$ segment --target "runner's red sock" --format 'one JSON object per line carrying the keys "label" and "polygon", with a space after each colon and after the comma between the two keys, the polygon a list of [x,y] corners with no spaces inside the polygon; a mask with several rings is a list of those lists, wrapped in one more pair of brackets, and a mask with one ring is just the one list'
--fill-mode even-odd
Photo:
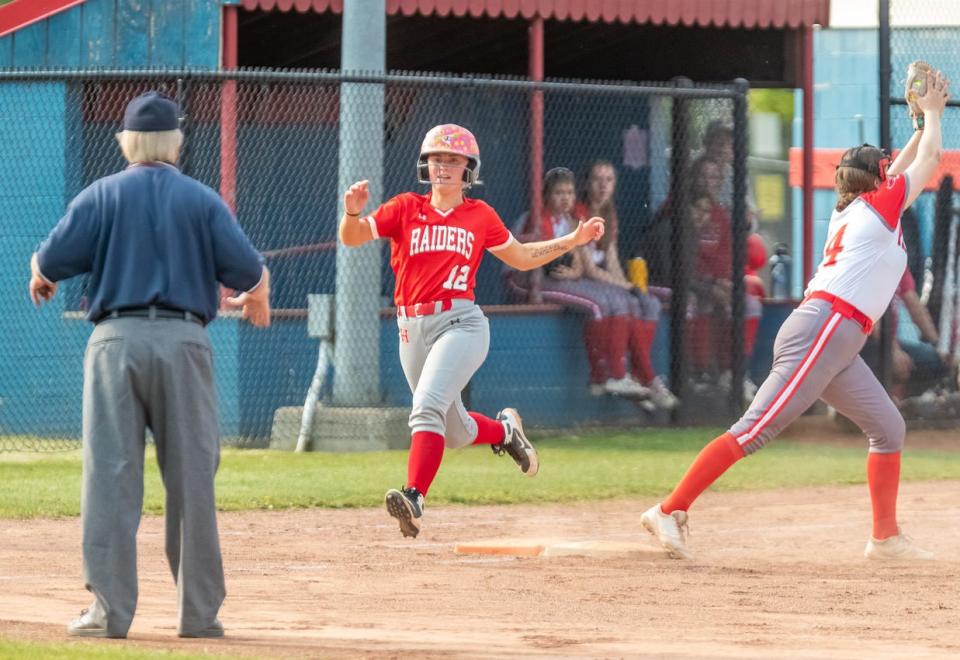
{"label": "runner's red sock", "polygon": [[728,469],[745,455],[743,450],[729,432],[716,438],[703,448],[669,497],[665,499],[661,505],[662,511],[667,514],[677,510],[687,511],[693,501]]}
{"label": "runner's red sock", "polygon": [[472,444],[476,445],[481,444],[499,444],[505,439],[505,430],[503,424],[499,421],[490,418],[475,412],[468,412],[469,416],[477,423],[478,428],[478,432],[476,437]]}
{"label": "runner's red sock", "polygon": [[867,476],[873,512],[873,535],[875,539],[881,540],[897,535],[896,505],[898,492],[901,458],[900,452],[894,453],[869,453],[867,461]]}
{"label": "runner's red sock", "polygon": [[407,486],[416,488],[421,494],[425,496],[437,473],[442,460],[444,449],[444,437],[436,433],[425,431],[417,431],[412,434],[411,445],[408,460],[408,473]]}

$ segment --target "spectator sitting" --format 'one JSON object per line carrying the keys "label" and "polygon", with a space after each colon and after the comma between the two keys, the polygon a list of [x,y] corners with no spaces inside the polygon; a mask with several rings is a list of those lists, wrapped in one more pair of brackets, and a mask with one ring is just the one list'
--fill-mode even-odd
{"label": "spectator sitting", "polygon": [[[952,370],[951,360],[937,351],[936,347],[939,341],[939,334],[928,311],[917,295],[915,281],[909,270],[905,271],[899,284],[889,313],[893,316],[893,327],[897,329],[897,338],[892,347],[892,372],[894,380],[890,393],[899,400],[918,395],[944,381]],[[873,371],[878,372],[880,347],[879,336],[880,323],[876,323],[861,354]],[[901,320],[900,305],[908,311],[908,317]],[[911,333],[904,328],[913,325],[916,330]]]}
{"label": "spectator sitting", "polygon": [[[717,202],[732,213],[733,205],[733,167],[734,155],[733,139],[734,135],[732,127],[720,120],[714,120],[705,128],[703,139],[703,152],[701,157],[719,164],[722,181],[717,194]],[[757,228],[757,210],[748,178],[746,189],[746,216],[751,232],[755,232]]]}
{"label": "spectator sitting", "polygon": [[610,294],[613,307],[609,313],[619,322],[611,325],[609,343],[630,347],[631,369],[629,374],[625,374],[625,367],[618,362],[607,365],[614,377],[622,373],[628,379],[639,383],[650,390],[650,401],[656,406],[669,409],[676,406],[678,400],[652,368],[651,353],[661,309],[660,301],[653,295],[636,287],[626,278],[619,259],[617,242],[619,218],[613,197],[616,185],[616,172],[611,162],[596,161],[589,167],[581,199],[575,209],[575,215],[580,219],[597,215],[606,220],[606,231],[600,241],[591,242],[579,250],[583,276],[594,285],[604,285]]}
{"label": "spectator sitting", "polygon": [[[589,383],[591,395],[599,396],[606,393],[634,397],[649,397],[647,389],[626,376],[623,367],[627,346],[627,320],[618,303],[619,292],[610,286],[583,278],[582,254],[577,250],[553,262],[546,273],[540,273],[539,288],[541,301],[564,305],[571,309],[585,313],[584,338],[589,368]],[[535,226],[529,213],[523,213],[511,230],[521,241],[534,240],[547,240],[568,233],[574,229],[578,221],[572,215],[575,198],[575,180],[573,172],[566,168],[553,168],[546,173],[543,184],[544,207],[541,212],[539,225]],[[506,274],[507,287],[515,299],[528,300],[535,288],[532,274],[509,270]]]}
{"label": "spectator sitting", "polygon": [[[720,193],[723,181],[721,166],[710,158],[702,157],[694,163],[691,172],[691,216],[697,244],[688,307],[689,327],[687,337],[692,366],[701,381],[717,375],[720,385],[729,382],[732,328],[731,309],[733,253],[732,220],[729,210],[720,203]],[[743,354],[747,362],[751,358],[762,311],[763,285],[755,273],[766,259],[762,241],[755,233],[748,238],[748,265],[753,264],[745,273],[744,330]],[[744,396],[751,399],[757,388],[748,377],[744,382]]]}

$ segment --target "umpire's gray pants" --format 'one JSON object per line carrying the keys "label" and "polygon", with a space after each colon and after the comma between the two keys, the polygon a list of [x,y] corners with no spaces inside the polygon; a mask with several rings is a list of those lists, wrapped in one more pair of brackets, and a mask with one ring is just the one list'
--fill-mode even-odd
{"label": "umpire's gray pants", "polygon": [[900,413],[881,384],[858,354],[867,338],[858,322],[843,317],[824,301],[815,299],[802,303],[784,322],[775,340],[773,368],[759,389],[749,409],[728,431],[747,454],[756,452],[820,398],[856,423],[869,438],[871,453],[892,453],[901,451],[905,436],[905,423]]}
{"label": "umpire's gray pants", "polygon": [[166,554],[178,591],[179,631],[199,631],[212,624],[226,594],[218,536],[213,482],[219,461],[219,437],[211,351],[206,330],[198,324],[178,319],[117,318],[99,323],[90,337],[84,358],[82,527],[84,579],[106,616],[108,632],[126,634],[133,618],[138,597],[136,536],[142,510],[145,427],[152,429],[166,494]]}
{"label": "umpire's gray pants", "polygon": [[447,448],[459,448],[470,444],[476,439],[478,431],[477,424],[469,415],[462,402],[461,393],[487,356],[490,338],[488,321],[479,307],[469,300],[459,299],[453,301],[451,310],[423,317],[398,317],[400,341],[399,354],[403,370],[413,395],[409,426],[413,432],[426,431],[443,435]]}

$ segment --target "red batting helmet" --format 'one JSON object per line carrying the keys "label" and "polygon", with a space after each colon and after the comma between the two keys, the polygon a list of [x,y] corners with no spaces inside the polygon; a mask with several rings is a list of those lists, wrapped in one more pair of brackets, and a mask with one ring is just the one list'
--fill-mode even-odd
{"label": "red batting helmet", "polygon": [[459,155],[467,158],[468,164],[463,173],[463,181],[464,187],[469,187],[474,184],[479,184],[480,154],[477,140],[469,130],[454,124],[445,124],[436,126],[428,131],[422,143],[417,164],[419,183],[430,184],[427,162],[428,155],[442,153]]}

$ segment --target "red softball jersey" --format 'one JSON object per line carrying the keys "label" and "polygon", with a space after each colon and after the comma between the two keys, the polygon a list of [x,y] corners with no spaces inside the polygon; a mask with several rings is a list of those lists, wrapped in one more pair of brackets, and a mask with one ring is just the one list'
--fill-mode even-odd
{"label": "red softball jersey", "polygon": [[391,242],[391,266],[396,276],[395,303],[399,306],[433,302],[456,298],[474,300],[476,273],[485,249],[495,252],[509,246],[515,240],[495,210],[483,201],[466,199],[458,206],[445,212],[439,211],[430,204],[430,194],[403,193],[389,200],[363,219],[369,224],[374,238],[388,238]]}

